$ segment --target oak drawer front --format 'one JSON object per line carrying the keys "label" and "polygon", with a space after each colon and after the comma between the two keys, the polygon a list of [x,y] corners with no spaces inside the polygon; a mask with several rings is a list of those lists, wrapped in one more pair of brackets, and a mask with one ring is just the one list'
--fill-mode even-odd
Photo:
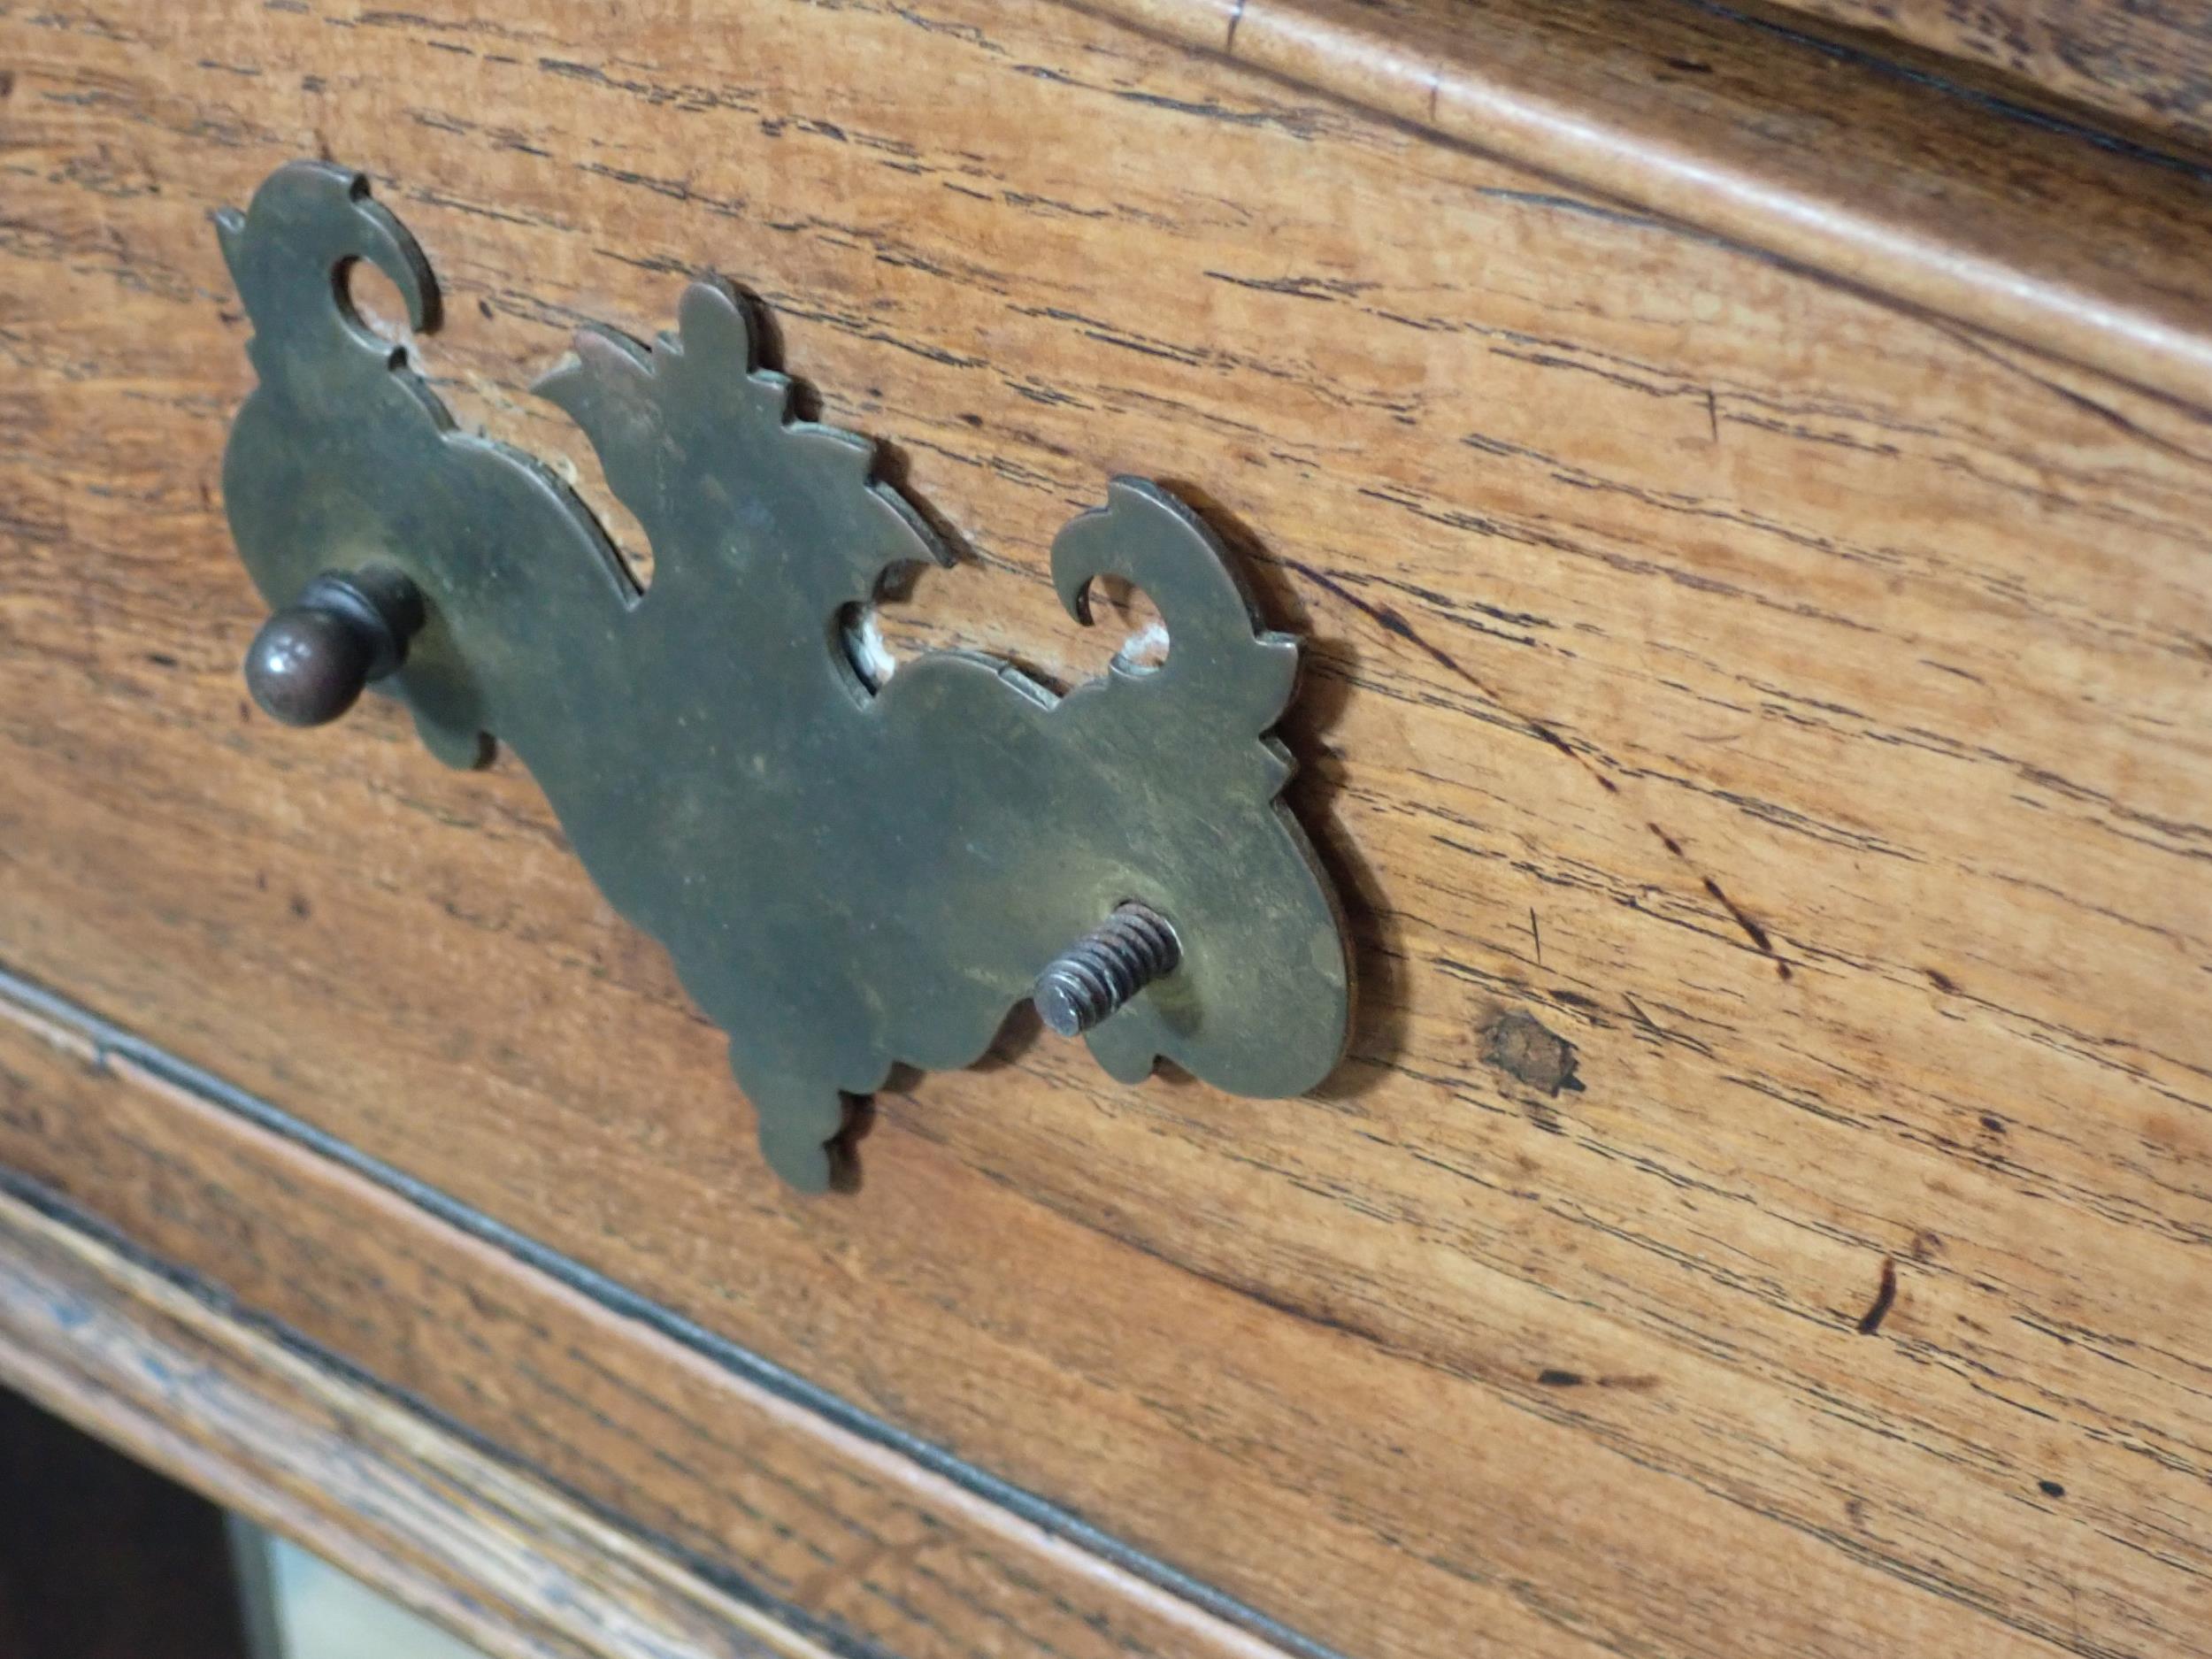
{"label": "oak drawer front", "polygon": [[[466,1213],[1087,1521],[1310,1642],[1348,1654],[2203,1651],[2207,969],[2208,444],[2181,405],[1571,190],[1340,103],[1056,5],[828,8],[768,1],[601,16],[361,12],[316,4],[0,18],[12,80],[0,478],[0,955],[23,1007],[42,986]],[[226,534],[218,469],[227,422],[250,384],[242,319],[207,219],[287,159],[324,152],[365,170],[432,255],[449,313],[420,359],[465,421],[567,465],[603,505],[581,434],[524,390],[586,318],[651,333],[687,275],[715,268],[762,296],[826,418],[893,445],[905,482],[974,553],[883,613],[892,648],[977,644],[1078,680],[1105,653],[1061,617],[1042,564],[1051,533],[1121,472],[1166,478],[1239,540],[1271,618],[1310,637],[1291,797],[1348,898],[1363,994],[1351,1057],[1313,1097],[1252,1102],[1169,1079],[1118,1087],[1075,1047],[1018,1029],[987,1064],[880,1095],[857,1196],[807,1201],[767,1179],[716,1032],[580,871],[526,773],[448,774],[387,707],[305,740],[250,711],[235,664],[261,613]],[[217,1276],[240,1270],[161,1217],[127,1158],[89,1156],[45,1083],[17,1083],[0,1118],[0,1163]],[[403,1340],[333,1324],[317,1338],[389,1372]]]}
{"label": "oak drawer front", "polygon": [[1924,62],[1929,72],[1958,78],[1978,89],[2050,111],[2061,119],[2096,120],[2122,134],[2146,131],[2164,142],[2201,154],[2212,134],[2204,115],[2212,90],[2207,82],[2207,19],[2184,11],[2149,12],[2118,0],[2005,0],[1996,5],[1967,10],[1936,0],[1783,0],[1788,10],[1812,22],[1883,33],[1932,54]]}

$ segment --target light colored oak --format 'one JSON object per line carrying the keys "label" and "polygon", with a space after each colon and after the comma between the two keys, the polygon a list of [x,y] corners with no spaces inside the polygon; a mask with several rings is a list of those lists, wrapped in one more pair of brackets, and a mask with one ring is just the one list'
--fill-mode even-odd
{"label": "light colored oak", "polygon": [[[1094,1521],[1347,1654],[2203,1654],[2212,1547],[2205,1248],[2212,1231],[2206,715],[2212,710],[2212,431],[2177,405],[1597,200],[1314,93],[1043,4],[746,4],[278,10],[10,14],[0,406],[0,952],[9,964],[624,1284]],[[1059,621],[1041,564],[1050,532],[1118,470],[1179,479],[1251,534],[1268,609],[1315,641],[1291,744],[1309,764],[1296,798],[1353,895],[1368,1002],[1353,1060],[1313,1101],[1248,1103],[1174,1081],[1114,1088],[1074,1049],[1016,1031],[994,1065],[883,1098],[856,1200],[805,1204],[764,1179],[718,1052],[660,959],[590,892],[526,776],[444,774],[382,708],[306,737],[250,718],[234,673],[257,616],[214,491],[225,421],[248,385],[239,319],[204,217],[289,155],[323,150],[370,168],[447,279],[454,319],[426,359],[467,417],[543,453],[580,457],[577,436],[519,391],[580,318],[660,326],[685,273],[712,264],[764,296],[829,417],[895,442],[910,483],[977,555],[892,614],[894,637],[1003,648],[1065,674],[1103,655]],[[13,1130],[4,1161],[71,1180],[53,1125]],[[134,1176],[73,1186],[88,1209],[133,1214]],[[1527,1024],[1574,1045],[1578,1090]]]}

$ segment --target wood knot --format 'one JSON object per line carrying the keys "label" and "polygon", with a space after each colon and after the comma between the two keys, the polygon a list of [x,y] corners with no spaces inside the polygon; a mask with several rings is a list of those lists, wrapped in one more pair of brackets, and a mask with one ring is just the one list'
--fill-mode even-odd
{"label": "wood knot", "polygon": [[1579,1092],[1585,1087],[1577,1077],[1578,1054],[1574,1046],[1555,1033],[1525,1010],[1516,1010],[1502,1014],[1484,1030],[1483,1058],[1486,1064],[1552,1098],[1566,1089]]}

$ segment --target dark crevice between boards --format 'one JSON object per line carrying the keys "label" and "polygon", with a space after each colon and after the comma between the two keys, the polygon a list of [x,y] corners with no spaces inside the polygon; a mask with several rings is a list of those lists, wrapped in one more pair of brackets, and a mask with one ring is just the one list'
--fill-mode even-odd
{"label": "dark crevice between boards", "polygon": [[[1299,1659],[1348,1659],[1347,1655],[1044,1498],[960,1457],[522,1233],[0,964],[0,1018],[17,1010],[28,1027],[51,1026],[89,1045],[98,1070],[120,1058],[165,1086],[323,1158],[625,1318],[635,1322],[790,1403],[939,1476],[966,1493]],[[0,1187],[104,1240],[171,1281],[253,1323],[256,1317],[220,1290],[148,1255],[96,1220],[87,1219],[29,1182],[0,1167]],[[358,1367],[321,1351],[274,1321],[257,1321],[270,1334],[347,1376],[394,1394]],[[700,1561],[698,1576],[742,1598],[758,1594],[725,1568]],[[675,1559],[692,1560],[679,1548],[655,1542]],[[457,1425],[455,1432],[476,1445],[485,1442]],[[610,1516],[627,1531],[640,1532],[626,1517]],[[841,1655],[856,1654],[842,1640],[830,1644]],[[588,1508],[603,1509],[588,1498],[570,1494]],[[394,1394],[412,1409],[419,1403]]]}

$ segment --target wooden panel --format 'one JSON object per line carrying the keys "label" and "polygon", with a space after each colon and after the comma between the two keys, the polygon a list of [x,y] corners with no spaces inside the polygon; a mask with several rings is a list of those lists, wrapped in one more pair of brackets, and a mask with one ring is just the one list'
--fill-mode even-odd
{"label": "wooden panel", "polygon": [[2148,4],[2134,0],[1779,0],[1778,4],[1816,18],[1872,30],[2024,79],[2047,91],[2200,149],[2212,146],[2212,13],[2200,4]]}
{"label": "wooden panel", "polygon": [[2152,165],[1989,100],[1955,94],[1869,56],[1841,55],[1803,34],[1763,29],[1730,7],[1641,0],[1097,0],[1100,9],[1179,42],[1361,104],[1390,118],[2177,397],[2202,408],[2211,398],[2212,172],[2193,165]]}
{"label": "wooden panel", "polygon": [[670,1553],[703,1563],[787,1624],[908,1659],[969,1659],[1018,1649],[1063,1659],[1271,1659],[1279,1650],[788,1395],[588,1296],[334,1163],[146,1070],[99,1033],[58,1024],[17,1003],[0,1003],[0,1159],[237,1301],[525,1462],[527,1471],[666,1541]]}
{"label": "wooden panel", "polygon": [[[8,960],[424,1179],[1350,1653],[1790,1655],[2206,1652],[2208,1092],[2206,772],[2212,434],[2174,407],[1554,187],[1399,127],[1051,8],[956,4],[815,6],[264,12],[226,36],[213,11],[0,22],[13,63],[0,458],[0,905]],[[519,391],[579,314],[657,326],[683,272],[712,261],[765,295],[832,419],[896,439],[911,481],[978,555],[923,588],[901,632],[1077,662],[1041,572],[1048,533],[1118,469],[1182,477],[1256,538],[1268,606],[1315,636],[1299,796],[1356,896],[1370,1005],[1354,1061],[1312,1102],[1241,1103],[1177,1082],[1113,1088],[1073,1049],[1013,1033],[994,1065],[884,1098],[859,1198],[808,1205],[764,1180],[718,1050],[654,951],[606,912],[522,775],[447,776],[381,709],[331,734],[274,733],[244,711],[234,664],[257,618],[214,493],[225,419],[247,385],[239,321],[203,217],[288,154],[321,150],[371,166],[451,281],[454,322],[427,359],[472,419],[550,453],[580,446]]]}
{"label": "wooden panel", "polygon": [[248,1625],[222,1510],[204,1499],[132,1461],[13,1393],[0,1389],[0,1492],[7,1494],[0,1527],[0,1651],[15,1659],[249,1659]]}
{"label": "wooden panel", "polygon": [[[154,1467],[310,1548],[349,1573],[465,1637],[493,1659],[830,1659],[831,1651],[734,1601],[375,1392],[310,1362],[11,1194],[0,1192],[0,1379]],[[187,1651],[164,1640],[130,1647],[133,1655]],[[95,1659],[92,1649],[71,1649],[70,1659]]]}

